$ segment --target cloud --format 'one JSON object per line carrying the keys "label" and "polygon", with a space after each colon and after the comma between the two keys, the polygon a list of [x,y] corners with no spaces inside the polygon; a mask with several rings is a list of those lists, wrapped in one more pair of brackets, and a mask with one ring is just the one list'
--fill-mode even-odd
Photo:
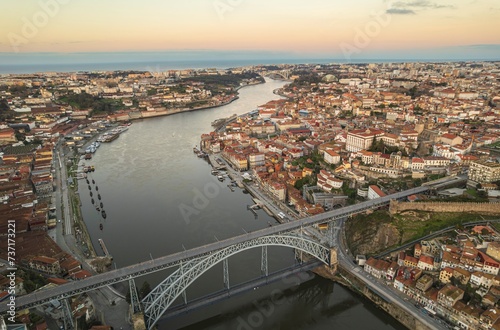
{"label": "cloud", "polygon": [[[413,9],[441,9],[446,8],[451,9],[455,9],[456,7],[452,5],[445,5],[434,3],[430,1],[424,0],[416,0],[412,1],[398,1],[393,3],[392,6],[393,8],[389,9],[388,11],[399,9],[400,10],[408,10],[413,11]],[[415,12],[412,13],[415,14]],[[409,13],[404,13],[407,14]]]}
{"label": "cloud", "polygon": [[416,14],[415,11],[414,11],[410,9],[396,8],[392,8],[387,10],[386,11],[387,14],[404,15],[414,15]]}

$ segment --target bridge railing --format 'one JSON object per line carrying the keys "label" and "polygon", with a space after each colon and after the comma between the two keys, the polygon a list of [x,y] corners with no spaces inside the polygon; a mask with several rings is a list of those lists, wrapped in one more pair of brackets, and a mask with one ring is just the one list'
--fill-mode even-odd
{"label": "bridge railing", "polygon": [[[78,281],[72,282],[50,289],[23,296],[17,297],[15,306],[19,309],[29,308],[48,303],[52,300],[59,300],[116,283],[126,281],[131,279],[180,265],[180,263],[195,257],[206,255],[213,251],[219,250],[229,246],[264,236],[286,233],[297,229],[346,217],[388,204],[391,199],[399,199],[406,196],[426,191],[430,187],[417,187],[380,198],[345,207],[309,217],[255,231],[177,253],[114,270]],[[8,309],[6,304],[0,304],[0,313],[5,313]]]}

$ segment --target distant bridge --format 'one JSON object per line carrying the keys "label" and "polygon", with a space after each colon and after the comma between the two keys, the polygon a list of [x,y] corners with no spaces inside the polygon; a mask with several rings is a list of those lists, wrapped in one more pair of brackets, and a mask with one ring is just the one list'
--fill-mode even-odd
{"label": "distant bridge", "polygon": [[263,76],[268,77],[274,79],[279,79],[288,80],[290,79],[291,71],[292,70],[275,70],[273,71],[268,71],[263,74]]}

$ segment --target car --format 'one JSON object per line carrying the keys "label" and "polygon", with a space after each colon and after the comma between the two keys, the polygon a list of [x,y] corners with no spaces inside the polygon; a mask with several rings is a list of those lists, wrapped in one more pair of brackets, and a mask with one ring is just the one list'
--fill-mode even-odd
{"label": "car", "polygon": [[58,222],[61,223],[61,221],[62,220],[58,219]]}

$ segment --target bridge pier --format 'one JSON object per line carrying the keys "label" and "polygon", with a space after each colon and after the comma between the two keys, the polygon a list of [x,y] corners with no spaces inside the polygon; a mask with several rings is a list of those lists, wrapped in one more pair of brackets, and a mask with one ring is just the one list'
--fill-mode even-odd
{"label": "bridge pier", "polygon": [[183,290],[182,293],[183,298],[185,306],[186,304],[187,306],[187,295],[186,290]]}
{"label": "bridge pier", "polygon": [[223,260],[223,279],[225,288],[229,290],[230,286],[229,281],[229,273],[228,262],[228,258],[227,258]]}
{"label": "bridge pier", "polygon": [[268,276],[268,265],[267,250],[267,246],[262,246],[261,266],[261,271],[263,275]]}
{"label": "bridge pier", "polygon": [[336,266],[338,264],[337,253],[337,249],[336,247],[332,247],[331,249],[330,247],[330,259],[329,266],[332,267]]}
{"label": "bridge pier", "polygon": [[68,302],[69,297],[68,299],[62,299],[63,311],[63,315],[64,328],[67,329],[71,330],[75,328],[74,326],[74,322],[72,313],[69,301]]}
{"label": "bridge pier", "polygon": [[130,279],[129,282],[130,298],[131,302],[131,306],[133,314],[135,314],[141,312],[141,304],[138,295],[137,290],[134,279]]}

